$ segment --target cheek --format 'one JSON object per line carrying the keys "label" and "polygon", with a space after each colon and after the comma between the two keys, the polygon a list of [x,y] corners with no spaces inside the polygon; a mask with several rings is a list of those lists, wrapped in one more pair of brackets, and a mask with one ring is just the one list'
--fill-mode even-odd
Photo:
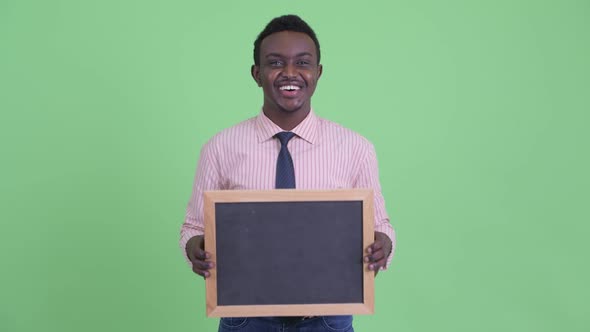
{"label": "cheek", "polygon": [[262,77],[262,81],[261,82],[263,86],[269,88],[267,89],[272,89],[274,85],[274,83],[276,79],[276,75],[273,75],[272,73],[268,73]]}
{"label": "cheek", "polygon": [[307,83],[308,81],[308,86],[315,89],[315,87],[317,82],[317,78],[313,75],[306,78]]}

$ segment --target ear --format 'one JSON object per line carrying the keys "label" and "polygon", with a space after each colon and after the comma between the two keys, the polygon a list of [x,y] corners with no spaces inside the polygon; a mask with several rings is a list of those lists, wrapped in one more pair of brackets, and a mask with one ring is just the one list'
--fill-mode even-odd
{"label": "ear", "polygon": [[319,64],[318,67],[318,72],[317,76],[316,81],[319,80],[320,76],[321,77],[323,70],[323,65]]}
{"label": "ear", "polygon": [[253,65],[251,67],[251,74],[253,78],[256,82],[259,87],[261,87],[261,81],[259,76],[260,74],[260,70],[259,66]]}

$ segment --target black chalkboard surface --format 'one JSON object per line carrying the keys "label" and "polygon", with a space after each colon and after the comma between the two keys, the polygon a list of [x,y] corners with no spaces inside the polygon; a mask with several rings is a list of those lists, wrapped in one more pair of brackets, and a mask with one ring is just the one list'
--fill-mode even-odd
{"label": "black chalkboard surface", "polygon": [[226,317],[253,316],[288,316],[373,313],[373,272],[366,269],[362,261],[363,251],[373,240],[373,222],[372,190],[352,190],[314,191],[288,190],[256,191],[217,191],[205,193],[205,238],[206,250],[212,253],[216,265],[207,281],[207,316]]}

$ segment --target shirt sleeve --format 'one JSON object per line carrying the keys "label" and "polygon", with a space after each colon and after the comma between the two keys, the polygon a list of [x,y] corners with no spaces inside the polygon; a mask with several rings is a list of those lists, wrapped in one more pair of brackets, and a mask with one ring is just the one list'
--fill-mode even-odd
{"label": "shirt sleeve", "polygon": [[386,211],[384,198],[382,194],[379,178],[378,164],[375,150],[372,144],[369,143],[367,148],[363,149],[365,153],[364,158],[361,159],[359,174],[355,187],[360,188],[369,188],[374,190],[375,225],[374,230],[385,234],[389,237],[392,243],[392,249],[388,256],[386,264],[382,269],[387,269],[387,268],[391,262],[396,246],[396,241],[395,232],[391,224]]}
{"label": "shirt sleeve", "polygon": [[186,208],[186,216],[181,228],[179,246],[187,262],[191,265],[186,252],[186,245],[189,239],[195,236],[204,235],[203,192],[209,190],[216,190],[220,189],[220,172],[213,144],[211,141],[206,144],[202,148],[195,175],[191,197]]}

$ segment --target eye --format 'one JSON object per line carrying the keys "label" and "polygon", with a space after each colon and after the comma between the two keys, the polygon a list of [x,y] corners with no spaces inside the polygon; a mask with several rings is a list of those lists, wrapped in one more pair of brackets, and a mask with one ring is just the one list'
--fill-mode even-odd
{"label": "eye", "polygon": [[283,66],[283,62],[280,60],[271,60],[268,62],[270,66],[274,67],[278,67]]}
{"label": "eye", "polygon": [[298,60],[296,64],[300,66],[306,66],[310,65],[310,61],[306,60]]}

